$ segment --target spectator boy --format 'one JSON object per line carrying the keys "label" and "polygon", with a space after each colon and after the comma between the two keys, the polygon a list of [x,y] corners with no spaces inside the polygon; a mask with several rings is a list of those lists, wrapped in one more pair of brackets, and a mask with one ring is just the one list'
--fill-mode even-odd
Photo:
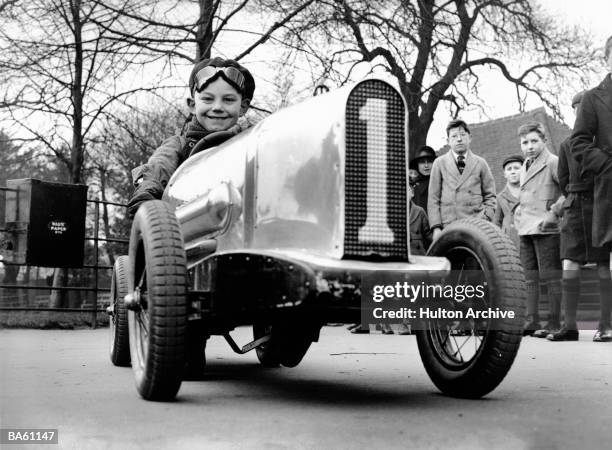
{"label": "spectator boy", "polygon": [[418,175],[416,179],[413,183],[413,187],[414,193],[413,202],[420,207],[426,212],[427,208],[429,184],[433,162],[436,158],[436,154],[432,147],[427,146],[423,146],[417,153],[414,159],[410,163],[410,169],[416,170]]}
{"label": "spectator boy", "polygon": [[[600,85],[586,92],[579,106],[571,140],[571,153],[582,165],[584,173],[591,173],[594,177],[594,193],[592,239],[592,246],[605,248],[608,252],[612,251],[612,77],[612,35],[606,41],[604,52],[605,61],[608,73]],[[612,341],[612,327],[610,318],[612,302],[612,295],[608,289],[608,294],[601,297],[601,316],[597,332],[594,341]],[[609,264],[612,269],[612,253]]]}
{"label": "spectator boy", "polygon": [[189,81],[190,96],[187,100],[187,105],[191,114],[191,119],[184,134],[173,136],[163,142],[145,164],[133,170],[132,175],[136,189],[128,203],[128,213],[133,216],[141,204],[147,200],[160,199],[171,176],[180,164],[188,158],[196,143],[204,139],[204,148],[219,144],[220,142],[242,131],[237,121],[248,109],[255,87],[254,79],[248,70],[235,61],[218,58],[201,60],[193,66]]}
{"label": "spectator boy", "polygon": [[[570,137],[560,145],[559,155],[558,176],[561,190],[566,198],[563,204],[563,217],[561,222],[560,247],[560,254],[562,261],[562,303],[564,307],[564,325],[558,332],[549,334],[546,339],[553,341],[573,341],[578,340],[579,334],[577,328],[576,320],[578,301],[580,294],[580,266],[587,262],[597,262],[600,281],[600,297],[606,299],[612,291],[612,283],[608,266],[609,254],[605,249],[592,247],[593,188],[594,182],[592,173],[583,173],[581,163],[570,155]],[[573,97],[572,107],[576,110],[585,92],[580,92]]]}
{"label": "spectator boy", "polygon": [[433,240],[437,238],[445,226],[458,219],[472,217],[479,217],[489,221],[493,219],[496,205],[495,184],[490,168],[485,160],[470,150],[471,135],[468,126],[463,120],[457,119],[450,122],[446,129],[450,151],[433,162],[430,179],[428,199],[428,215],[433,234]]}
{"label": "spectator boy", "polygon": [[517,249],[519,249],[519,239],[517,231],[514,224],[514,213],[519,201],[520,183],[520,173],[524,160],[524,156],[516,154],[508,157],[503,161],[502,166],[507,183],[503,190],[497,196],[497,205],[494,218],[493,223],[500,227],[513,241]]}
{"label": "spectator boy", "polygon": [[[525,156],[525,163],[521,169],[520,180],[519,204],[515,212],[515,224],[520,240],[520,257],[527,279],[527,315],[523,334],[544,337],[560,328],[560,299],[561,289],[559,276],[561,268],[559,252],[559,231],[557,202],[561,195],[557,174],[558,158],[546,148],[546,139],[543,125],[537,122],[531,122],[521,126],[518,131],[521,148]],[[547,288],[550,307],[549,321],[542,329],[539,319],[539,283],[541,279]]]}

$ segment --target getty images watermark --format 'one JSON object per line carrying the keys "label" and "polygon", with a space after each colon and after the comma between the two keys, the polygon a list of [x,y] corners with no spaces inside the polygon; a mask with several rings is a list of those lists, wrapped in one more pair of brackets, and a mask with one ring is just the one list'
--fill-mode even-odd
{"label": "getty images watermark", "polygon": [[403,272],[365,275],[362,279],[362,299],[361,320],[363,325],[376,324],[410,324],[412,329],[427,329],[431,321],[448,325],[448,327],[502,329],[522,329],[523,315],[522,306],[516,303],[516,298],[508,298],[509,290],[503,291],[497,286],[491,286],[484,278],[483,271],[462,271],[438,276],[434,273],[407,273]]}

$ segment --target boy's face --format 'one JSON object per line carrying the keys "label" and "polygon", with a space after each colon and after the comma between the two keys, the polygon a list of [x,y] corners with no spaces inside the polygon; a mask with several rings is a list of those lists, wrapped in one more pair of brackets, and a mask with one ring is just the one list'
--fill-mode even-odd
{"label": "boy's face", "polygon": [[419,160],[417,165],[418,167],[418,171],[421,175],[426,176],[430,176],[433,160],[426,158]]}
{"label": "boy's face", "polygon": [[545,141],[538,133],[534,131],[520,137],[521,149],[527,159],[536,159],[545,148]]}
{"label": "boy's face", "polygon": [[520,172],[522,165],[520,162],[509,162],[504,168],[504,176],[508,183],[514,185],[519,183],[520,179]]}
{"label": "boy's face", "polygon": [[217,78],[206,86],[201,92],[194,92],[194,99],[187,99],[188,106],[190,110],[196,117],[199,123],[207,130],[212,132],[217,131],[223,131],[228,129],[237,123],[239,117],[245,113],[248,107],[248,103],[242,99],[242,95],[231,85],[221,78]]}
{"label": "boy's face", "polygon": [[471,139],[470,134],[462,127],[460,126],[455,128],[451,128],[448,133],[448,143],[451,149],[457,154],[461,155],[465,153],[469,150],[470,146]]}

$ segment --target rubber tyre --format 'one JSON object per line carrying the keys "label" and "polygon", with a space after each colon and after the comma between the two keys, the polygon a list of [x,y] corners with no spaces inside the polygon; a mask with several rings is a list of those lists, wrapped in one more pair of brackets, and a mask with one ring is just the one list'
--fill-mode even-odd
{"label": "rubber tyre", "polygon": [[516,248],[508,237],[497,227],[488,222],[478,219],[464,219],[453,223],[444,229],[438,240],[433,243],[428,252],[432,256],[444,256],[449,258],[452,268],[456,269],[463,255],[475,255],[483,270],[489,293],[487,299],[489,307],[515,310],[516,319],[491,319],[487,327],[478,331],[478,337],[481,341],[471,360],[450,364],[442,347],[448,344],[439,345],[440,330],[435,319],[425,322],[426,329],[417,331],[417,342],[421,358],[428,374],[435,385],[446,395],[462,398],[479,398],[489,393],[499,385],[510,369],[519,348],[522,336],[522,328],[516,323],[524,317],[525,279]]}
{"label": "rubber tyre", "polygon": [[269,341],[257,347],[256,352],[258,359],[263,366],[273,368],[280,365],[290,368],[296,367],[302,360],[307,352],[312,342],[307,336],[307,332],[298,325],[294,324],[291,328],[285,327],[278,324],[270,327],[268,326],[254,325],[253,330],[254,339],[261,337],[271,330],[271,337]]}
{"label": "rubber tyre", "polygon": [[110,318],[109,322],[110,338],[110,357],[111,361],[115,366],[124,367],[130,366],[129,330],[128,321],[128,312],[123,299],[128,292],[128,272],[129,260],[128,256],[123,255],[116,260],[113,269],[111,281],[111,302],[114,308],[114,314]]}
{"label": "rubber tyre", "polygon": [[[259,361],[264,367],[275,368],[280,366],[280,355],[278,347],[271,340],[256,347],[256,354]],[[253,335],[254,339],[259,339],[271,331],[271,327],[257,324],[253,325]]]}
{"label": "rubber tyre", "polygon": [[183,242],[176,216],[167,203],[160,201],[143,202],[134,219],[131,232],[129,254],[129,290],[132,294],[138,288],[144,301],[141,310],[136,312],[130,310],[128,314],[132,365],[138,392],[145,400],[166,401],[174,399],[180,387],[185,364],[185,355],[187,320],[187,306],[186,302],[187,280],[186,259]]}

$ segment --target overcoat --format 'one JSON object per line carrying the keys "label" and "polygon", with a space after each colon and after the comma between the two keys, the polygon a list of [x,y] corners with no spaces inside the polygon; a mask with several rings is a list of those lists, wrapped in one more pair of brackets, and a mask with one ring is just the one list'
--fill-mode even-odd
{"label": "overcoat", "polygon": [[515,210],[518,205],[519,201],[510,191],[506,185],[503,190],[497,195],[497,205],[493,222],[495,224],[501,228],[503,232],[507,234],[513,241],[517,249],[519,249],[519,240],[518,233],[515,227],[514,220],[514,216]]}
{"label": "overcoat", "polygon": [[555,234],[560,232],[558,217],[550,211],[562,195],[557,174],[558,164],[558,157],[545,148],[532,163],[528,171],[526,162],[521,169],[520,178],[519,206],[515,209],[515,226],[519,235]]}
{"label": "overcoat", "polygon": [[571,139],[571,154],[583,164],[583,172],[591,172],[594,176],[594,199],[592,233],[593,245],[597,247],[606,247],[609,251],[612,247],[612,80],[609,73],[601,84],[585,93],[579,106]]}
{"label": "overcoat", "polygon": [[411,201],[410,206],[409,218],[410,224],[409,226],[410,230],[410,244],[411,254],[416,255],[425,255],[428,248],[432,240],[432,232],[430,228],[427,216],[424,209],[414,203],[414,201]]}
{"label": "overcoat", "polygon": [[558,176],[560,188],[565,196],[561,223],[560,252],[561,259],[567,259],[579,262],[594,262],[605,261],[609,258],[609,254],[605,249],[592,247],[593,186],[594,182],[592,174],[588,173],[582,173],[582,164],[570,155],[570,138],[562,142],[559,151]]}
{"label": "overcoat", "polygon": [[428,201],[428,216],[431,227],[444,226],[456,220],[471,217],[479,217],[489,221],[493,219],[496,205],[495,184],[490,168],[484,159],[468,150],[466,154],[464,173],[460,173],[452,152],[450,151],[434,160],[430,177]]}
{"label": "overcoat", "polygon": [[423,208],[424,212],[427,212],[428,192],[430,177],[428,176],[426,177],[420,174],[415,183],[413,189],[414,195],[412,201],[417,205]]}

